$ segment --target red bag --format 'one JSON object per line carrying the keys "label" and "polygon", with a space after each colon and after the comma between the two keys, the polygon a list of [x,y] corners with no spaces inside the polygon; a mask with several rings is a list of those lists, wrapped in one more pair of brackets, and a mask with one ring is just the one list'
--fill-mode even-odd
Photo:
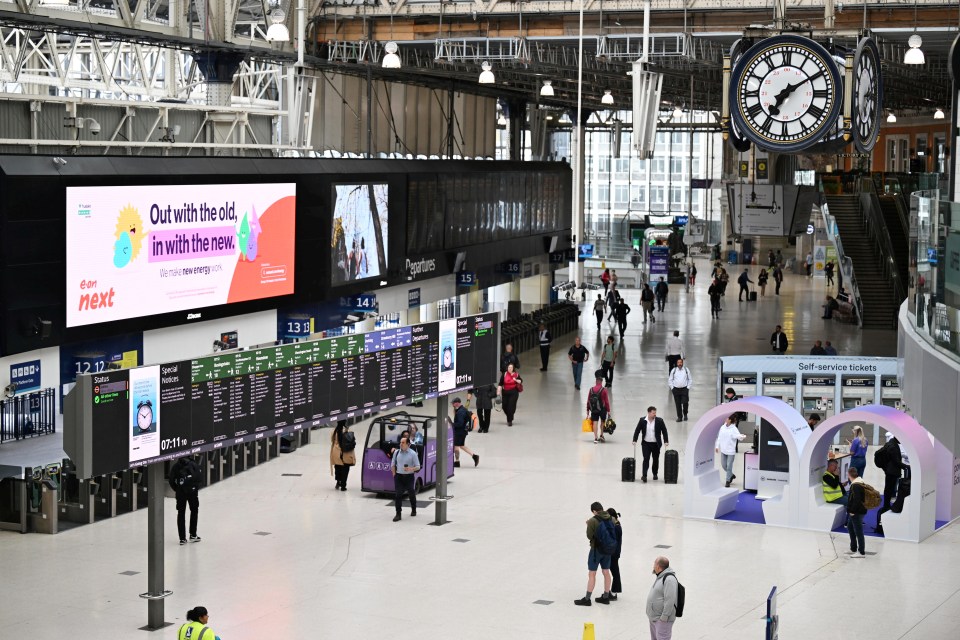
{"label": "red bag", "polygon": [[517,380],[516,384],[516,388],[519,394],[523,392],[523,385],[521,381]]}

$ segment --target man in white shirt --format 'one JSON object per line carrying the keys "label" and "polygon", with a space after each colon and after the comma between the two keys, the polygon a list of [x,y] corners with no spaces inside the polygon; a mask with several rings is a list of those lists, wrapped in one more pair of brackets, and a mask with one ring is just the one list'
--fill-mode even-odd
{"label": "man in white shirt", "polygon": [[736,457],[737,443],[744,440],[746,436],[741,434],[736,424],[737,414],[731,414],[720,429],[715,446],[715,451],[721,455],[721,466],[726,472],[726,480],[725,487],[730,487],[732,480],[736,477],[734,473],[734,464]]}
{"label": "man in white shirt", "polygon": [[687,420],[688,415],[689,395],[689,390],[692,386],[692,376],[687,368],[685,368],[683,358],[679,358],[674,368],[670,372],[668,378],[668,384],[673,394],[677,412],[677,422]]}
{"label": "man in white shirt", "polygon": [[682,341],[679,337],[679,331],[675,330],[672,337],[667,340],[665,357],[668,363],[668,375],[676,366],[677,361],[684,357],[684,350]]}
{"label": "man in white shirt", "polygon": [[641,481],[646,483],[649,466],[652,458],[652,465],[653,479],[658,480],[659,460],[661,446],[669,447],[669,438],[665,424],[662,418],[658,417],[656,407],[649,406],[646,417],[641,417],[634,431],[633,440],[634,447],[640,440],[643,458]]}

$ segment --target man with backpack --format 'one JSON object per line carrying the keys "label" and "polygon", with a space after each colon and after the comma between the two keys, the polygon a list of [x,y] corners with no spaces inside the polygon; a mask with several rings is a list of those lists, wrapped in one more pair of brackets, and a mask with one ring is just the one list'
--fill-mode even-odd
{"label": "man with backpack", "polygon": [[185,520],[186,509],[189,504],[190,509],[189,542],[200,542],[201,538],[197,534],[198,508],[199,508],[198,491],[202,483],[203,475],[200,467],[190,455],[178,459],[172,466],[169,473],[168,481],[176,496],[177,522],[180,546],[187,544]]}
{"label": "man with backpack", "polygon": [[592,606],[592,595],[596,582],[596,572],[599,567],[602,571],[604,582],[604,590],[602,595],[596,598],[596,602],[605,605],[611,602],[612,575],[610,570],[612,555],[617,551],[617,540],[615,526],[611,517],[598,501],[591,504],[592,516],[586,521],[587,527],[586,533],[590,544],[590,551],[588,555],[588,580],[585,598],[575,600],[575,604],[579,606]]}
{"label": "man with backpack", "polygon": [[877,514],[877,524],[875,532],[880,535],[884,535],[881,520],[883,514],[891,509],[897,494],[902,472],[905,468],[902,459],[899,441],[890,432],[886,432],[886,444],[875,452],[874,457],[875,465],[884,472],[883,504]]}
{"label": "man with backpack", "polygon": [[856,468],[850,467],[848,471],[848,477],[850,481],[850,487],[846,496],[847,500],[846,509],[848,516],[847,526],[850,538],[850,555],[859,553],[860,557],[865,557],[865,544],[863,528],[863,519],[868,511],[868,488],[870,493],[876,494],[876,490],[864,483]]}
{"label": "man with backpack", "polygon": [[599,369],[595,374],[595,385],[589,389],[586,406],[587,416],[593,423],[593,429],[595,437],[594,443],[597,444],[605,441],[602,430],[604,425],[610,413],[610,405],[609,394],[603,384],[604,373]]}
{"label": "man with backpack", "polygon": [[684,589],[678,580],[675,573],[669,566],[669,561],[666,557],[660,556],[654,561],[653,572],[656,577],[647,598],[646,611],[649,622],[651,640],[670,640],[672,636],[672,630],[675,619],[683,615],[684,597]]}
{"label": "man with backpack", "polygon": [[463,406],[459,397],[455,397],[452,402],[454,410],[453,426],[454,438],[454,456],[455,458],[454,467],[460,467],[460,463],[459,459],[461,450],[465,452],[471,456],[476,466],[479,464],[479,456],[466,447],[465,443],[468,433],[473,430],[475,415]]}

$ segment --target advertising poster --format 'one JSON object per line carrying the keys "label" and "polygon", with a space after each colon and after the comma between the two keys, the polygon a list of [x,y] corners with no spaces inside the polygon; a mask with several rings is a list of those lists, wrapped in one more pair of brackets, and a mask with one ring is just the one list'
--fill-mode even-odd
{"label": "advertising poster", "polygon": [[130,419],[128,423],[129,433],[129,459],[132,464],[147,458],[157,457],[160,453],[160,435],[159,366],[151,366],[129,370],[129,413]]}
{"label": "advertising poster", "polygon": [[334,186],[334,209],[331,239],[331,282],[336,285],[385,275],[387,271],[388,205],[388,184],[343,184]]}
{"label": "advertising poster", "polygon": [[456,319],[439,321],[439,365],[438,392],[442,393],[456,387]]}
{"label": "advertising poster", "polygon": [[212,185],[67,187],[67,327],[73,327],[292,294],[294,290],[295,212],[295,183]]}
{"label": "advertising poster", "polygon": [[658,282],[661,276],[667,279],[669,270],[670,246],[655,245],[648,248],[649,264],[649,276],[648,280],[652,285]]}

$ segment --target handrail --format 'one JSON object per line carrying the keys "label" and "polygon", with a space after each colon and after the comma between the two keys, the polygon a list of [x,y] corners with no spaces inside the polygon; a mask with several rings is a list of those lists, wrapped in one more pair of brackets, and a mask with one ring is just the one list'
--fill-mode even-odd
{"label": "handrail", "polygon": [[889,231],[880,213],[880,204],[872,180],[860,180],[860,214],[863,221],[867,237],[873,242],[878,254],[881,258],[880,266],[884,277],[891,281],[894,300],[898,306],[906,297],[906,291],[905,284],[901,280]]}
{"label": "handrail", "polygon": [[855,312],[858,326],[862,327],[863,321],[863,306],[854,270],[852,259],[845,255],[835,218],[829,211],[829,207],[827,206],[822,209],[825,221],[828,239],[833,242],[837,251],[838,261],[838,267],[841,272],[842,278],[848,285]]}

